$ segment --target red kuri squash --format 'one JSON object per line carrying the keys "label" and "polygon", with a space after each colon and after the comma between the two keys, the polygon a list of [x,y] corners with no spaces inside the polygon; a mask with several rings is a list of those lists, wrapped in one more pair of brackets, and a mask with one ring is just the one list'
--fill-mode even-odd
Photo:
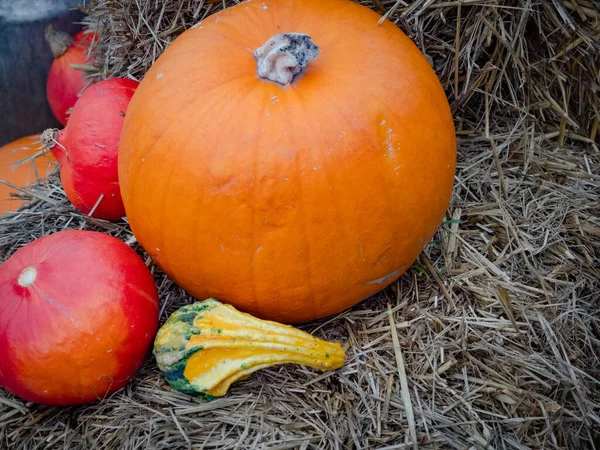
{"label": "red kuri squash", "polygon": [[[24,137],[0,147],[0,179],[13,185],[20,187],[25,187],[33,183],[42,177],[46,176],[51,170],[55,168],[55,159],[51,154],[47,153],[29,161],[18,164],[21,161],[38,153],[42,148],[40,141],[40,135],[33,135]],[[11,193],[18,193],[18,190],[4,183],[0,182],[0,215],[10,211],[16,211],[25,201],[11,195]]]}
{"label": "red kuri squash", "polygon": [[0,347],[2,354],[0,361],[0,386],[28,401],[50,405],[80,404],[94,401],[121,388],[132,378],[147,357],[158,327],[158,294],[152,275],[144,263],[131,248],[116,238],[99,232],[67,230],[40,238],[18,250],[0,267]]}
{"label": "red kuri squash", "polygon": [[121,138],[119,164],[121,190],[129,223],[138,240],[166,273],[198,299],[215,297],[263,319],[292,323],[329,316],[353,305],[393,282],[406,271],[439,227],[450,199],[455,171],[456,145],[452,116],[443,88],[423,54],[399,28],[369,9],[349,0],[263,0],[244,2],[213,15],[177,38],[147,72],[129,107]]}
{"label": "red kuri squash", "polygon": [[63,126],[67,123],[69,109],[73,107],[77,100],[80,92],[85,86],[86,82],[83,71],[73,68],[71,64],[80,65],[87,62],[91,63],[93,59],[88,60],[88,49],[93,40],[93,33],[82,31],[76,34],[74,38],[64,32],[55,30],[50,24],[45,31],[46,39],[55,58],[49,70],[46,87],[46,93],[49,105],[54,115]]}
{"label": "red kuri squash", "polygon": [[71,203],[81,211],[94,217],[114,221],[121,219],[125,214],[118,182],[118,148],[121,130],[128,104],[139,82],[130,79],[114,78],[99,82],[89,87],[79,99],[65,128],[57,133],[53,130],[49,130],[44,133],[43,139],[47,146],[51,147],[53,153],[60,164],[60,174],[63,187]]}

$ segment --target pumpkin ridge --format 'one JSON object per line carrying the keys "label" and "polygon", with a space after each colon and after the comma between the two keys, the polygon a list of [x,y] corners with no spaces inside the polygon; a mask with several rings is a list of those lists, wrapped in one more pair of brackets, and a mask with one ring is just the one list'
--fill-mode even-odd
{"label": "pumpkin ridge", "polygon": [[[2,330],[0,333],[0,337],[5,334],[11,331],[11,326],[14,320],[18,320],[18,325],[20,325],[22,321],[21,316],[23,314],[21,311],[22,305],[18,305],[18,299],[12,302],[10,314],[6,313],[6,315],[0,318],[0,330]],[[4,356],[11,349],[9,348],[4,350]],[[29,301],[31,298],[31,293],[29,293]]]}
{"label": "pumpkin ridge", "polygon": [[[255,261],[257,245],[257,225],[256,221],[257,213],[255,208],[252,208],[251,214],[252,232],[252,238],[250,262],[251,271],[250,275],[251,279],[252,301],[256,307],[258,314],[262,316],[263,312],[263,308],[257,294],[257,281]],[[261,147],[262,135],[261,131],[265,125],[267,115],[265,113],[268,101],[265,95],[257,110],[262,112],[256,135],[256,140],[257,144],[253,147],[253,156],[252,173],[256,174],[258,165],[257,160],[260,156],[262,145]],[[252,203],[256,205],[256,200],[257,190],[254,184],[252,186]],[[262,243],[260,245],[262,248]]]}
{"label": "pumpkin ridge", "polygon": [[[159,249],[167,247],[166,242],[167,238],[166,227],[164,227],[164,222],[167,218],[167,214],[160,215],[158,227],[161,232],[159,232],[159,238],[154,248],[148,248],[148,253],[155,255],[153,259],[162,270],[163,270],[169,267],[169,261],[168,252],[164,252],[161,254]],[[163,190],[163,194],[160,198],[159,204],[162,211],[167,211],[166,208],[168,203],[171,198],[170,193],[171,189],[169,188],[171,184],[174,175],[179,170],[179,166],[185,158],[183,158],[176,164],[172,164],[165,177],[164,183],[167,188]],[[156,183],[156,180],[152,180],[153,183]]]}
{"label": "pumpkin ridge", "polygon": [[[306,117],[306,110],[300,110],[297,105],[302,102],[296,102],[295,98],[302,98],[302,93],[292,85],[288,87],[289,91],[288,97],[280,102],[285,106],[280,115],[281,120],[285,121],[284,129],[293,130],[298,124],[294,122],[293,117]],[[307,153],[305,150],[314,148],[314,145],[306,145],[303,139],[299,136],[303,133],[289,133],[288,135],[291,140],[290,147],[295,149],[294,154],[294,170],[287,174],[292,177],[301,173],[299,165],[299,158]],[[302,206],[301,182],[294,189],[295,202],[294,207],[300,210],[296,213],[303,221]],[[311,294],[314,290],[310,281],[310,271],[309,264],[304,264],[308,269],[305,275],[295,274],[297,279],[296,286],[300,287],[308,284],[301,280],[307,280]],[[309,132],[303,136],[309,138],[314,144],[315,140],[314,133]],[[260,317],[264,316],[264,308],[261,307],[258,313]],[[306,253],[308,262],[309,260],[308,251],[299,250],[303,253]],[[265,99],[267,106],[271,100],[270,97]],[[310,127],[303,122],[307,130],[310,131]],[[263,232],[263,236],[268,233],[272,231]],[[292,255],[293,258],[298,255]]]}
{"label": "pumpkin ridge", "polygon": [[215,393],[215,395],[224,395],[228,390],[232,384],[239,380],[243,380],[249,378],[250,375],[256,371],[270,367],[268,363],[266,364],[252,366],[251,368],[245,368],[223,380],[211,389],[211,392]]}
{"label": "pumpkin ridge", "polygon": [[[250,101],[258,90],[258,85],[255,85],[255,80],[240,78],[239,81],[244,83],[242,87],[237,89],[246,88],[247,84],[250,90],[248,93],[240,103],[241,106]],[[225,129],[218,137],[216,141],[212,146],[213,149],[219,149],[222,141],[228,139],[230,134]],[[222,102],[226,97],[233,98],[234,87],[230,86],[229,90],[224,89],[225,94],[214,101],[215,104]],[[195,204],[196,210],[202,210],[202,204],[208,194],[204,193],[205,194],[198,197],[199,202]],[[212,162],[218,155],[217,151],[210,151],[209,149],[210,159],[207,166],[210,166]],[[198,234],[192,234],[192,242],[195,249],[196,247],[199,236]],[[194,229],[197,229],[197,224],[201,217],[196,216],[193,223]],[[249,273],[251,283],[254,283],[254,278],[252,273]],[[207,108],[207,114],[210,114],[210,111],[214,109],[212,106]],[[260,138],[260,133],[258,130],[256,135],[259,140]],[[167,247],[165,244],[165,239],[163,238],[162,243]],[[195,130],[199,127],[192,127],[191,129]],[[261,111],[261,109],[257,107],[257,111]],[[253,258],[254,253],[251,253],[251,257]],[[255,188],[251,190],[255,193]],[[209,293],[209,295],[213,295],[213,293]]]}
{"label": "pumpkin ridge", "polygon": [[[208,96],[219,89],[227,92],[232,90],[232,86],[227,86],[219,85],[212,88],[195,98],[193,98],[182,108],[179,106],[181,113],[184,117],[190,117],[190,111],[200,102],[205,101]],[[166,127],[162,128],[160,136],[152,142],[152,144],[145,153],[134,156],[143,160],[149,159],[155,150],[160,147],[163,138],[168,135],[167,130],[176,129],[180,123],[176,120],[168,120]],[[169,200],[170,188],[170,182],[174,174],[179,170],[181,165],[185,163],[185,158],[180,158],[176,164],[171,164],[170,170],[164,182],[163,197],[161,209],[164,211]],[[147,165],[141,164],[134,173],[130,173],[128,182],[129,188],[124,189],[125,192],[136,189],[141,184],[147,184],[146,180],[139,178]],[[159,260],[155,261],[160,268],[164,270],[170,265],[168,259],[166,251]],[[140,202],[144,201],[144,198],[133,197],[131,206],[128,210],[137,211],[141,209]],[[155,245],[155,247],[164,248],[166,243],[165,234],[163,233],[160,240],[160,245]],[[162,230],[166,229],[163,225],[165,219],[165,215],[161,215],[158,228]],[[132,163],[132,156],[130,154],[126,171],[130,172]],[[198,126],[190,127],[190,134],[197,132]],[[207,105],[204,109],[206,115],[210,114],[211,107]],[[149,253],[154,254],[154,249],[148,248]],[[215,98],[212,103],[217,103],[220,98]],[[162,159],[168,158],[169,154],[165,154]],[[135,225],[132,223],[132,228],[135,234]],[[141,239],[140,244],[146,247]],[[154,184],[157,181],[151,180]]]}
{"label": "pumpkin ridge", "polygon": [[[396,111],[397,106],[391,103],[388,103],[388,100],[382,95],[374,89],[373,92],[369,92],[368,87],[370,86],[365,84],[364,89],[360,94],[362,95],[353,98],[361,98],[359,97],[368,98],[371,100],[377,100],[382,106],[385,110],[390,111]],[[337,83],[343,83],[351,88],[353,84],[345,78],[333,73],[322,70],[321,74],[330,78]],[[367,124],[363,122],[363,125],[368,128]],[[352,95],[352,92],[350,92],[346,95]],[[363,104],[365,103],[361,102]]]}
{"label": "pumpkin ridge", "polygon": [[[353,124],[354,118],[351,119],[344,111],[344,109],[338,106],[336,99],[330,97],[330,99],[327,103],[330,107],[331,115],[343,118],[349,130],[354,128]],[[378,148],[379,144],[375,139],[375,137],[369,134],[368,138],[371,142],[374,148]],[[360,130],[363,131],[368,129],[367,124],[359,119]],[[321,98],[327,98],[329,91],[324,88],[321,92]],[[363,110],[367,109],[363,101],[357,102],[355,99],[354,104],[359,103]],[[389,198],[387,191],[383,189],[383,195]],[[335,167],[332,163],[324,166],[330,168]],[[337,212],[341,212],[343,209],[338,204]],[[340,217],[339,223],[345,223]],[[337,77],[331,76],[332,79],[337,80]],[[347,95],[352,96],[351,90]],[[348,228],[343,227],[343,231]],[[333,143],[330,148],[333,148]],[[388,199],[388,204],[391,202]],[[349,233],[345,232],[348,236]]]}
{"label": "pumpkin ridge", "polygon": [[[378,101],[387,110],[393,111],[393,108],[387,107],[388,101],[384,96],[378,95],[372,95],[368,98]],[[344,111],[337,107],[337,103],[334,101],[328,102],[339,112],[339,116],[344,118],[348,123],[352,123]],[[345,79],[336,75],[334,75],[328,72],[321,72],[325,75],[336,81],[340,81],[351,86],[352,84]],[[374,136],[369,134],[368,137],[375,149],[379,149],[381,147],[381,143],[375,140]],[[386,203],[389,205],[393,205],[388,192],[385,188],[381,194],[387,197]],[[357,283],[358,286],[366,284],[373,284],[373,280],[364,279],[366,280],[361,283]],[[391,246],[393,246],[394,239],[392,233],[392,237],[389,241]],[[393,272],[402,271],[406,265],[405,265]],[[354,101],[359,104],[364,105],[364,101]],[[430,99],[432,92],[427,91]],[[323,96],[327,95],[325,90]],[[388,227],[388,229],[392,229],[394,227]],[[385,278],[385,275],[379,278]],[[362,126],[365,126],[364,121]],[[387,276],[391,275],[389,272]],[[392,218],[392,224],[394,222]]]}
{"label": "pumpkin ridge", "polygon": [[[311,255],[310,248],[311,242],[308,238],[308,223],[305,212],[306,208],[306,203],[302,180],[302,175],[301,164],[299,160],[302,155],[306,158],[306,152],[296,152],[296,169],[298,184],[298,203],[300,210],[298,215],[302,224],[301,229],[303,242],[305,242],[305,248],[304,253],[306,253],[304,266],[307,272],[306,278],[309,290],[308,295],[311,298],[315,298],[315,288],[313,280],[313,274],[311,262]],[[295,92],[300,98],[299,104],[301,113],[300,117],[311,117],[305,102],[305,98],[300,90],[296,89]],[[291,136],[295,143],[302,138],[301,133],[296,133]],[[315,137],[312,133],[308,133],[312,142],[315,143]],[[311,321],[315,318],[314,314],[311,314]],[[311,144],[310,149],[315,148]],[[310,154],[311,159],[315,158]],[[302,148],[302,143],[299,147]]]}
{"label": "pumpkin ridge", "polygon": [[[389,247],[393,246],[394,238],[397,228],[394,220],[391,214],[391,210],[390,205],[392,205],[392,200],[387,189],[382,189],[381,194],[386,200],[388,214],[385,216],[389,219],[389,223],[387,227],[381,227],[388,231],[389,235]],[[332,99],[329,103],[334,110],[338,113],[338,116],[344,119],[349,129],[353,128],[352,121],[353,123],[353,117],[352,119],[338,106],[336,101]],[[379,150],[381,145],[371,133],[366,133],[367,138],[372,144],[373,148]],[[354,104],[359,104],[363,110],[368,110],[364,102],[355,100]],[[361,131],[368,129],[368,125],[363,122],[359,122],[361,126]],[[382,162],[378,167],[380,172],[385,173],[381,166],[386,160],[381,160]],[[372,95],[371,99],[376,99],[381,102],[381,98]],[[359,286],[364,284],[364,281],[358,281],[355,285]],[[333,80],[338,77],[332,76]],[[383,252],[386,253],[388,249]],[[360,244],[361,246],[366,244]]]}
{"label": "pumpkin ridge", "polygon": [[[142,161],[149,158],[149,157],[158,146],[161,140],[167,133],[162,133],[157,139],[153,140],[151,145],[144,154],[135,156],[142,158]],[[145,169],[146,165],[143,164],[138,166],[138,169],[135,174],[131,174],[129,183],[135,186],[139,185],[140,183],[144,184],[144,180],[140,180],[140,174]],[[184,113],[187,117],[189,110],[200,99],[196,98],[191,98],[185,107]],[[166,186],[178,167],[178,166],[172,164],[164,182]],[[161,210],[165,208],[168,197],[169,189],[164,189],[161,201]],[[139,210],[138,201],[144,200],[133,197],[133,204],[131,210]],[[179,124],[173,120],[168,122],[167,129],[174,128]],[[163,232],[159,241],[160,246],[164,247],[165,237],[164,239],[165,234]],[[163,222],[165,218],[165,215],[161,215],[159,229],[164,230]],[[157,265],[162,269],[165,263],[154,258]],[[146,249],[150,253],[154,253],[155,249]],[[169,158],[168,154],[163,155],[163,159]],[[131,161],[127,169],[128,173],[130,171]],[[121,144],[119,144],[119,153],[121,153]],[[127,124],[123,123],[123,130]],[[132,224],[132,231],[136,234]],[[143,246],[143,241],[139,241]],[[182,161],[185,158],[181,158]]]}
{"label": "pumpkin ridge", "polygon": [[[222,84],[211,88],[197,97],[188,97],[188,101],[183,105],[177,105],[177,106],[182,117],[190,117],[190,110],[198,103],[202,101],[206,101],[206,97],[211,94],[213,90],[223,89]],[[167,120],[167,126],[162,128],[160,136],[152,140],[152,143],[150,147],[146,149],[145,153],[134,156],[144,159],[149,158],[171,129],[179,126],[179,122],[176,120]],[[143,165],[138,168],[138,173],[130,174],[129,178],[130,178],[129,182],[133,185],[138,182],[139,172],[143,169]],[[160,98],[153,98],[150,105],[146,104],[145,107],[154,107],[160,105]],[[153,85],[151,94],[153,96],[157,95],[156,89]],[[128,121],[126,114],[126,121],[123,125],[124,131]],[[138,92],[142,92],[143,84],[138,90]],[[129,165],[131,165],[131,154],[129,157]],[[134,98],[131,104],[133,105]]]}
{"label": "pumpkin ridge", "polygon": [[269,362],[262,362],[258,358],[258,354],[255,358],[235,359],[235,363],[239,364],[239,368],[233,367],[220,379],[214,380],[212,384],[200,384],[207,375],[210,376],[210,372],[204,373],[188,381],[192,386],[197,385],[203,386],[203,392],[217,396],[224,395],[233,382],[243,379],[247,379],[250,375],[259,370],[266,368],[288,364],[293,364],[304,365],[321,371],[332,370],[343,363],[338,361],[331,365],[326,367],[315,361],[319,360],[300,356],[283,356],[279,358],[275,358],[271,353],[266,353],[265,357],[270,356]]}

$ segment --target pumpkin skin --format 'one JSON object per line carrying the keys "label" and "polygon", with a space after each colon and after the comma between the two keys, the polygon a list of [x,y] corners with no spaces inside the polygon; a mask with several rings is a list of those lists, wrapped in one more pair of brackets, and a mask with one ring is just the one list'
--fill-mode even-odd
{"label": "pumpkin skin", "polygon": [[119,78],[100,81],[86,89],[73,109],[68,123],[64,129],[50,139],[48,145],[52,148],[52,152],[60,164],[60,175],[62,184],[69,200],[76,208],[86,214],[92,213],[93,217],[114,221],[120,220],[125,214],[118,181],[118,146],[124,117],[130,100],[138,85],[137,81]]}
{"label": "pumpkin skin", "polygon": [[85,78],[82,70],[75,69],[71,64],[79,65],[92,62],[94,58],[88,59],[87,51],[94,38],[92,33],[87,33],[83,30],[76,34],[71,43],[66,49],[52,43],[60,39],[66,39],[66,32],[54,31],[51,27],[46,33],[46,38],[49,42],[55,58],[51,65],[48,75],[46,86],[46,94],[49,105],[55,117],[63,126],[67,123],[69,109],[74,106],[80,93],[88,82]]}
{"label": "pumpkin skin", "polygon": [[[65,230],[36,240],[15,252],[0,268],[0,347],[3,353],[0,359],[0,386],[25,400],[48,405],[69,405],[93,402],[121,388],[131,379],[147,357],[158,326],[158,296],[152,275],[144,263],[133,250],[120,240],[102,233],[89,231]],[[26,273],[33,267],[37,271],[35,276]]]}
{"label": "pumpkin skin", "polygon": [[[27,162],[13,166],[14,164],[39,152],[42,148],[40,144],[40,134],[24,137],[0,147],[0,180],[6,181],[14,185],[21,187],[25,187],[35,182],[40,178],[49,174],[55,167],[55,159],[51,154],[47,153]],[[18,193],[18,190],[0,182],[0,215],[16,210],[26,202],[24,200],[11,196],[11,193]]]}
{"label": "pumpkin skin", "polygon": [[[439,80],[421,52],[401,30],[387,20],[378,26],[379,14],[348,0],[267,0],[241,3],[216,14],[179,36],[147,72],[130,104],[123,129],[119,153],[119,176],[127,217],[135,236],[161,269],[196,298],[216,297],[258,317],[285,323],[297,323],[332,315],[360,302],[402,276],[438,229],[451,198],[456,160],[456,141],[450,108]],[[276,34],[292,32],[308,34],[321,52],[292,83],[286,86],[259,78],[253,52]]]}
{"label": "pumpkin skin", "polygon": [[344,364],[345,354],[340,344],[322,340],[288,325],[258,319],[211,298],[182,307],[173,313],[157,333],[153,352],[160,368],[169,384],[178,391],[209,398],[223,396],[234,382],[245,379],[258,370],[276,365],[288,363],[305,365],[324,371],[337,369]]}

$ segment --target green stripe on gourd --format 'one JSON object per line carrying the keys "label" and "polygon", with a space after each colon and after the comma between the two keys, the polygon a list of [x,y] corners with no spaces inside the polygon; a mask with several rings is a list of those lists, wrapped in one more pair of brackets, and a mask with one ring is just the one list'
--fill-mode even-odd
{"label": "green stripe on gourd", "polygon": [[196,352],[202,349],[202,346],[187,348],[191,336],[200,334],[201,330],[193,325],[195,318],[201,313],[215,306],[208,303],[195,302],[184,306],[174,312],[159,330],[156,337],[153,352],[159,367],[169,385],[178,391],[193,395],[202,395],[189,382],[183,374],[189,357]]}

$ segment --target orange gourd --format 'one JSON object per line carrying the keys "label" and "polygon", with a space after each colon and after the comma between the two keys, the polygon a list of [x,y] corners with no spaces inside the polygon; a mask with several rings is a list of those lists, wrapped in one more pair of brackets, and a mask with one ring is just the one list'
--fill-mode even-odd
{"label": "orange gourd", "polygon": [[[42,177],[46,176],[51,170],[55,168],[55,158],[50,154],[45,154],[28,161],[23,162],[19,164],[19,162],[41,151],[40,135],[33,135],[21,138],[0,147],[0,179],[13,185],[23,188],[33,183]],[[11,195],[21,192],[17,189],[0,181],[0,215],[11,211],[15,211],[26,201]]]}
{"label": "orange gourd", "polygon": [[257,317],[285,323],[297,323],[338,313],[384,288],[403,274],[434,235],[449,204],[455,171],[456,143],[451,112],[441,84],[422,53],[401,30],[372,11],[349,0],[266,0],[241,3],[211,16],[176,39],[149,70],[129,104],[119,147],[119,177],[126,213],[135,236],[162,270],[198,299],[215,297]]}

